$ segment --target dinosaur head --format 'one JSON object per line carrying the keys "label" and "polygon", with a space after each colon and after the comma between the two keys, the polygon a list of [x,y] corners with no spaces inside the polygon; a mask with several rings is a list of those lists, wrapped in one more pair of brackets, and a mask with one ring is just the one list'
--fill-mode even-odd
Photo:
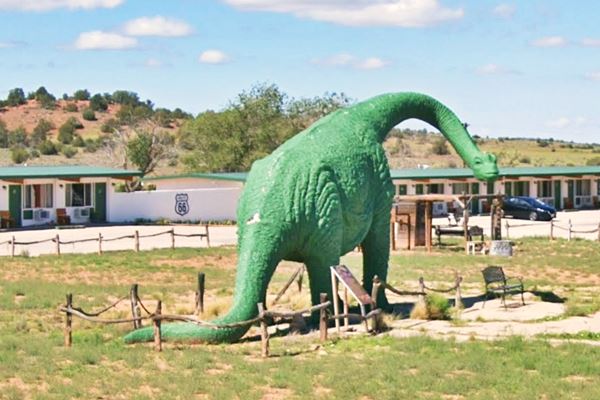
{"label": "dinosaur head", "polygon": [[473,158],[469,164],[470,168],[473,170],[475,177],[482,181],[486,181],[495,180],[498,176],[499,172],[496,161],[496,158],[493,154],[481,152]]}

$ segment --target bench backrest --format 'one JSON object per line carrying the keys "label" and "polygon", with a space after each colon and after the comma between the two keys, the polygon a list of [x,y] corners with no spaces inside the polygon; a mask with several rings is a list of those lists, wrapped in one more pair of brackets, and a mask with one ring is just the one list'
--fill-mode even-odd
{"label": "bench backrest", "polygon": [[5,219],[11,219],[10,211],[2,210],[0,212],[0,218]]}
{"label": "bench backrest", "polygon": [[502,267],[496,266],[489,266],[482,270],[483,277],[486,285],[492,283],[500,282],[502,283],[506,283],[506,279]]}
{"label": "bench backrest", "polygon": [[59,216],[67,216],[67,212],[66,209],[62,208],[57,208],[56,211],[56,215]]}

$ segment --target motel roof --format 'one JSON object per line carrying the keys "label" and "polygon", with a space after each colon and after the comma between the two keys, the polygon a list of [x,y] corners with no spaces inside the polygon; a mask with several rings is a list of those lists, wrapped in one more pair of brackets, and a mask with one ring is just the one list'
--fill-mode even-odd
{"label": "motel roof", "polygon": [[[576,177],[584,175],[595,175],[600,176],[600,166],[551,166],[549,167],[513,167],[499,168],[499,178],[535,177],[542,178],[555,176],[572,177]],[[472,170],[468,168],[421,168],[417,169],[396,169],[390,170],[391,178],[395,180],[444,179],[457,179],[474,178]],[[228,172],[226,173],[191,173],[180,175],[175,175],[154,177],[144,179],[149,181],[154,180],[190,178],[216,180],[245,182],[248,172]]]}
{"label": "motel roof", "polygon": [[68,178],[101,177],[109,177],[125,179],[137,176],[141,176],[141,172],[134,170],[127,170],[104,167],[67,165],[61,166],[22,166],[0,167],[0,180],[31,179]]}

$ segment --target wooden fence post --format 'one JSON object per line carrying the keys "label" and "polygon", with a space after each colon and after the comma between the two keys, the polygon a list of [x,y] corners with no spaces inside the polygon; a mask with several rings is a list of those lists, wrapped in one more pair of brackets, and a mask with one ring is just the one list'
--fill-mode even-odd
{"label": "wooden fence post", "polygon": [[505,220],[506,237],[506,239],[509,239],[509,226],[510,228],[508,221],[509,220]]}
{"label": "wooden fence post", "polygon": [[209,225],[207,224],[205,224],[205,231],[207,243],[207,247],[210,247],[210,240],[209,229]]}
{"label": "wooden fence post", "polygon": [[455,284],[456,288],[455,295],[455,308],[457,309],[461,309],[464,307],[462,301],[461,287],[461,283],[463,278],[456,272],[455,277]]}
{"label": "wooden fence post", "polygon": [[142,315],[138,306],[138,284],[134,283],[130,289],[130,300],[131,306],[132,318],[134,318],[133,325],[133,329],[137,329],[142,327],[142,323],[141,320],[134,320]]}
{"label": "wooden fence post", "polygon": [[[378,276],[376,274],[373,279],[373,283],[371,296],[373,304],[372,308],[373,310],[377,309],[377,301],[378,293],[381,287],[381,282]],[[372,326],[371,328],[373,332],[378,333],[381,327],[381,319],[380,315],[375,315],[372,320]]]}
{"label": "wooden fence post", "polygon": [[102,255],[103,253],[102,244],[103,238],[101,233],[99,231],[98,242],[98,255]]}
{"label": "wooden fence post", "polygon": [[204,312],[204,304],[205,282],[205,273],[199,271],[197,278],[197,289],[195,299],[195,313],[200,314]]}
{"label": "wooden fence post", "polygon": [[425,292],[425,288],[424,279],[423,277],[419,277],[419,292],[422,293],[418,296],[423,300],[424,300]]}
{"label": "wooden fence post", "polygon": [[60,256],[61,255],[60,248],[60,241],[59,234],[56,234],[55,240],[56,246],[56,255]]}
{"label": "wooden fence post", "polygon": [[139,252],[140,247],[139,246],[139,231],[137,230],[135,230],[134,235],[134,248],[135,252]]}
{"label": "wooden fence post", "polygon": [[174,228],[170,230],[171,245],[171,249],[175,249],[175,235]]}
{"label": "wooden fence post", "polygon": [[338,282],[337,278],[334,273],[332,269],[331,271],[332,291],[333,296],[332,300],[334,308],[334,313],[336,317],[335,320],[335,324],[336,330],[339,335],[340,332],[340,321],[337,317],[339,314],[339,310],[338,287]]}
{"label": "wooden fence post", "polygon": [[303,278],[304,274],[305,268],[304,264],[303,264],[298,274],[297,279],[298,292],[301,293],[302,291]]}
{"label": "wooden fence post", "polygon": [[258,303],[258,308],[260,321],[261,331],[261,343],[262,345],[261,350],[261,354],[263,358],[269,357],[269,338],[266,319],[265,318],[265,312],[263,303]]}
{"label": "wooden fence post", "polygon": [[554,240],[554,224],[553,220],[550,220],[550,239],[551,241]]}
{"label": "wooden fence post", "polygon": [[343,307],[343,311],[346,316],[344,318],[344,326],[345,330],[348,330],[349,326],[349,315],[348,317],[349,311],[349,302],[348,293],[348,289],[344,284],[343,289],[344,300],[343,298],[344,303]]}
{"label": "wooden fence post", "polygon": [[[328,337],[328,331],[327,308],[320,308],[319,330],[320,330],[320,341],[323,342],[327,341]],[[327,293],[320,293],[320,303],[322,304],[327,302]]]}
{"label": "wooden fence post", "polygon": [[568,241],[571,241],[572,237],[572,223],[571,219],[569,219],[568,234]]}
{"label": "wooden fence post", "polygon": [[161,322],[160,318],[162,310],[162,301],[158,300],[156,309],[155,314],[155,318],[153,318],[154,336],[154,343],[156,351],[161,352],[162,350],[161,326]]}
{"label": "wooden fence post", "polygon": [[15,237],[13,234],[11,241],[11,257],[14,257],[15,255]]}
{"label": "wooden fence post", "polygon": [[[65,347],[72,347],[72,314],[67,310],[65,320],[64,341]],[[72,297],[73,297],[71,293],[66,295],[66,307],[69,311],[72,307]]]}

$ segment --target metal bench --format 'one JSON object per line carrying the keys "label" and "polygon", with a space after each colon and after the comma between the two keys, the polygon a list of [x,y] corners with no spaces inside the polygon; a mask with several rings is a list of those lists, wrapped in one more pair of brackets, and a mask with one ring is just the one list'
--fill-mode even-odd
{"label": "metal bench", "polygon": [[[463,227],[447,226],[435,225],[435,232],[438,241],[438,245],[441,245],[441,235],[454,236],[459,236],[464,237],[465,232]],[[468,227],[467,238],[468,241],[473,241],[473,236],[481,236],[481,243],[484,239],[483,228],[476,226]]]}
{"label": "metal bench", "polygon": [[9,211],[3,211],[5,210],[1,211],[0,212],[0,228],[12,228],[16,226],[14,220],[11,215]]}
{"label": "metal bench", "polygon": [[524,298],[524,289],[522,277],[507,277],[504,273],[502,267],[496,266],[489,266],[481,271],[485,282],[485,295],[483,307],[485,307],[485,303],[489,295],[490,294],[502,293],[502,302],[506,310],[507,308],[505,297],[507,293],[516,292],[520,292],[521,296],[522,304],[525,305]]}

